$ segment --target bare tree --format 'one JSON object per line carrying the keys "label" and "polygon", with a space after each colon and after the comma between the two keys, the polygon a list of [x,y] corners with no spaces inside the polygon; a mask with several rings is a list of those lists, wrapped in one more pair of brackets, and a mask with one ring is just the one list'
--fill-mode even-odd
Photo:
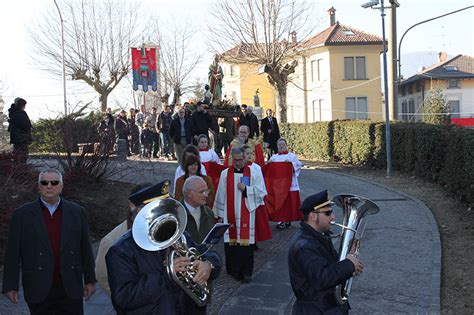
{"label": "bare tree", "polygon": [[198,33],[191,19],[180,17],[180,19],[174,18],[170,18],[168,22],[160,24],[156,23],[155,30],[155,35],[160,44],[161,52],[161,73],[163,78],[167,84],[172,90],[172,99],[171,106],[180,103],[180,97],[191,89],[193,85],[190,80],[192,72],[200,61],[202,57],[201,48],[196,40]]}
{"label": "bare tree", "polygon": [[[80,80],[92,87],[99,95],[99,100],[102,112],[106,110],[108,96],[120,82],[130,71],[131,66],[130,47],[136,41],[137,27],[137,8],[134,4],[121,0],[106,0],[102,1],[84,0],[79,1],[67,0],[60,6],[64,21],[64,41],[66,75],[73,80]],[[29,30],[35,48],[33,58],[42,69],[56,75],[61,75],[61,30],[57,12],[51,10],[40,18],[40,22]]]}
{"label": "bare tree", "polygon": [[210,11],[212,15],[209,26],[212,44],[217,44],[221,51],[231,48],[221,57],[225,60],[238,63],[243,62],[261,65],[261,69],[266,73],[269,82],[276,92],[282,122],[287,122],[287,103],[286,99],[288,82],[297,65],[297,61],[291,58],[294,54],[297,46],[296,35],[299,31],[303,38],[310,34],[312,27],[312,10],[307,1],[285,0],[239,0],[237,1],[217,1],[212,4]]}

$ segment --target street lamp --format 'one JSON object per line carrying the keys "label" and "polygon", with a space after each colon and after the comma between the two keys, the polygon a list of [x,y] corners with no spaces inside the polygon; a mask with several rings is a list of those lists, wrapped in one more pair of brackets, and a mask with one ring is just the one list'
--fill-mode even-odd
{"label": "street lamp", "polygon": [[374,8],[374,6],[378,5],[380,1],[378,0],[372,0],[368,2],[361,5],[361,7],[366,8],[379,9],[381,11],[382,23],[383,50],[383,60],[384,88],[385,108],[385,112],[386,146],[386,150],[387,170],[386,177],[389,178],[391,177],[392,166],[391,155],[391,146],[390,125],[389,112],[388,89],[387,61],[387,53],[385,30],[385,11],[384,0],[381,0],[381,6],[377,8]]}
{"label": "street lamp", "polygon": [[402,76],[401,73],[401,65],[402,67],[401,60],[401,46],[404,38],[408,32],[412,29],[417,26],[431,21],[437,19],[462,11],[469,9],[474,8],[474,4],[454,11],[449,12],[445,14],[434,17],[417,23],[408,28],[403,34],[400,40],[398,47],[398,75],[399,73],[398,82],[399,87],[400,85]]}
{"label": "street lamp", "polygon": [[63,85],[64,111],[65,117],[67,114],[67,107],[66,88],[65,67],[65,59],[64,38],[64,20],[63,20],[61,12],[58,5],[57,4],[56,0],[54,0],[54,2],[57,8],[59,14],[61,25],[61,39],[62,59],[62,75]]}

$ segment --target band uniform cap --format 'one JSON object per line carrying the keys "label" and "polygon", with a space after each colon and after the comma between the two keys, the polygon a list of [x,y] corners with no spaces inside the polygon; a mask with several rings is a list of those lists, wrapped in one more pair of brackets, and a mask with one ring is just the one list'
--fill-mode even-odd
{"label": "band uniform cap", "polygon": [[324,190],[308,197],[304,200],[299,209],[301,211],[305,214],[324,207],[326,206],[330,206],[334,204],[329,197],[328,192],[327,190]]}
{"label": "band uniform cap", "polygon": [[133,194],[128,197],[129,201],[136,206],[140,206],[144,204],[147,204],[155,200],[167,198],[169,195],[169,190],[171,182],[169,180],[165,180],[150,187],[146,187]]}

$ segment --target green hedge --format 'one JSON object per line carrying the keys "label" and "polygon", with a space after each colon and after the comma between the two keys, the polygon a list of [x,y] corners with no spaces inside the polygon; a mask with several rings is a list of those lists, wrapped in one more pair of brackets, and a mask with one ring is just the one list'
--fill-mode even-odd
{"label": "green hedge", "polygon": [[[453,126],[444,126],[421,123],[391,122],[391,137],[392,169],[442,184],[449,191],[464,201],[474,205],[474,130]],[[361,121],[333,121],[308,124],[282,124],[280,129],[283,137],[287,138],[291,150],[304,158],[326,162],[330,161],[344,164],[363,165],[382,169],[386,168],[385,141],[385,123],[381,122]]]}
{"label": "green hedge", "polygon": [[30,152],[67,152],[66,148],[69,144],[73,145],[72,152],[77,152],[77,143],[86,143],[97,142],[99,138],[97,130],[101,119],[100,113],[92,112],[85,116],[81,117],[69,116],[56,119],[41,119],[33,124],[33,137],[34,141],[30,147]]}

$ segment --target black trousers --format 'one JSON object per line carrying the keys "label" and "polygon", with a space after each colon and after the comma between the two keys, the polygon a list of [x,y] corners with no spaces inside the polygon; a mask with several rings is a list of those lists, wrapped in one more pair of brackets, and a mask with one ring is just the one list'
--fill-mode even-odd
{"label": "black trousers", "polygon": [[225,254],[226,272],[238,280],[244,279],[242,278],[247,277],[251,277],[252,275],[254,263],[254,245],[246,246],[241,246],[237,244],[232,246],[225,242],[224,251],[225,249]]}
{"label": "black trousers", "polygon": [[68,296],[67,295],[62,284],[57,285],[53,285],[48,295],[44,301],[40,303],[28,303],[28,306],[32,315],[61,315],[59,314],[82,315],[83,313],[83,302],[82,298],[78,299],[73,299]]}

